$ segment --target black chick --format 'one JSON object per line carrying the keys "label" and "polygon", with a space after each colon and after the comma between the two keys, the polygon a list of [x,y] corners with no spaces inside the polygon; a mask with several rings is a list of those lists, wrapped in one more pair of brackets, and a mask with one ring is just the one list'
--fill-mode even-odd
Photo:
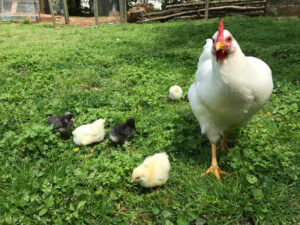
{"label": "black chick", "polygon": [[64,116],[59,116],[55,115],[50,117],[48,117],[48,125],[53,125],[53,129],[52,132],[55,133],[59,132],[62,135],[60,136],[66,138],[70,136],[71,132],[71,129],[73,125],[74,120],[74,116],[72,113],[68,112],[63,115]]}
{"label": "black chick", "polygon": [[135,134],[136,130],[135,123],[134,119],[129,119],[123,124],[118,124],[113,127],[109,130],[110,138],[113,142],[115,142],[119,144],[124,144],[126,140],[129,140]]}

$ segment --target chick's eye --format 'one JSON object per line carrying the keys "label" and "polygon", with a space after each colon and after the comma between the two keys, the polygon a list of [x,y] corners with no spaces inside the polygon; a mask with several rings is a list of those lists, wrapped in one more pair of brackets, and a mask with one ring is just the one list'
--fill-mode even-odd
{"label": "chick's eye", "polygon": [[227,42],[231,42],[232,41],[232,37],[228,37],[226,40]]}
{"label": "chick's eye", "polygon": [[136,176],[136,180],[139,180],[140,179],[139,175],[137,178]]}

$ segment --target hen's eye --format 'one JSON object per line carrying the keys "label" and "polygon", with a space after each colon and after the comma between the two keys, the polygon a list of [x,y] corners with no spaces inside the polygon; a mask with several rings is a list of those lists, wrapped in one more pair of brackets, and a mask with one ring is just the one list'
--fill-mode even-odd
{"label": "hen's eye", "polygon": [[231,36],[230,38],[229,36],[226,40],[227,42],[231,42],[232,40]]}

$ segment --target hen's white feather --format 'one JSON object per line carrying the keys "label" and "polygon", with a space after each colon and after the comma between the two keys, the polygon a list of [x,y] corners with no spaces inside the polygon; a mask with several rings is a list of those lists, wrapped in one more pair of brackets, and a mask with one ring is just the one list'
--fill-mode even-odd
{"label": "hen's white feather", "polygon": [[[215,57],[212,53],[213,43],[212,39],[207,39],[202,55],[200,57],[197,70],[195,76],[195,82],[190,86],[188,94],[189,101],[193,112],[201,127],[202,133],[206,133],[211,143],[217,143],[222,133],[234,127],[239,127],[245,125],[249,120],[266,102],[270,96],[273,88],[272,75],[271,71],[267,64],[261,60],[253,57],[245,57],[237,42],[233,38],[233,45],[235,48],[235,52],[231,54],[223,61],[217,62]],[[224,32],[230,33],[226,29]]]}

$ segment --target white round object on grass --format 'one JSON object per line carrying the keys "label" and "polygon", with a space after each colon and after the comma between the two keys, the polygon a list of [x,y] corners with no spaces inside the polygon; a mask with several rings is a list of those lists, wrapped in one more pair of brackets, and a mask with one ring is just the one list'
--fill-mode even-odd
{"label": "white round object on grass", "polygon": [[179,85],[176,85],[172,86],[169,90],[169,98],[173,100],[180,100],[182,98],[183,92],[181,88],[182,87],[177,86]]}

